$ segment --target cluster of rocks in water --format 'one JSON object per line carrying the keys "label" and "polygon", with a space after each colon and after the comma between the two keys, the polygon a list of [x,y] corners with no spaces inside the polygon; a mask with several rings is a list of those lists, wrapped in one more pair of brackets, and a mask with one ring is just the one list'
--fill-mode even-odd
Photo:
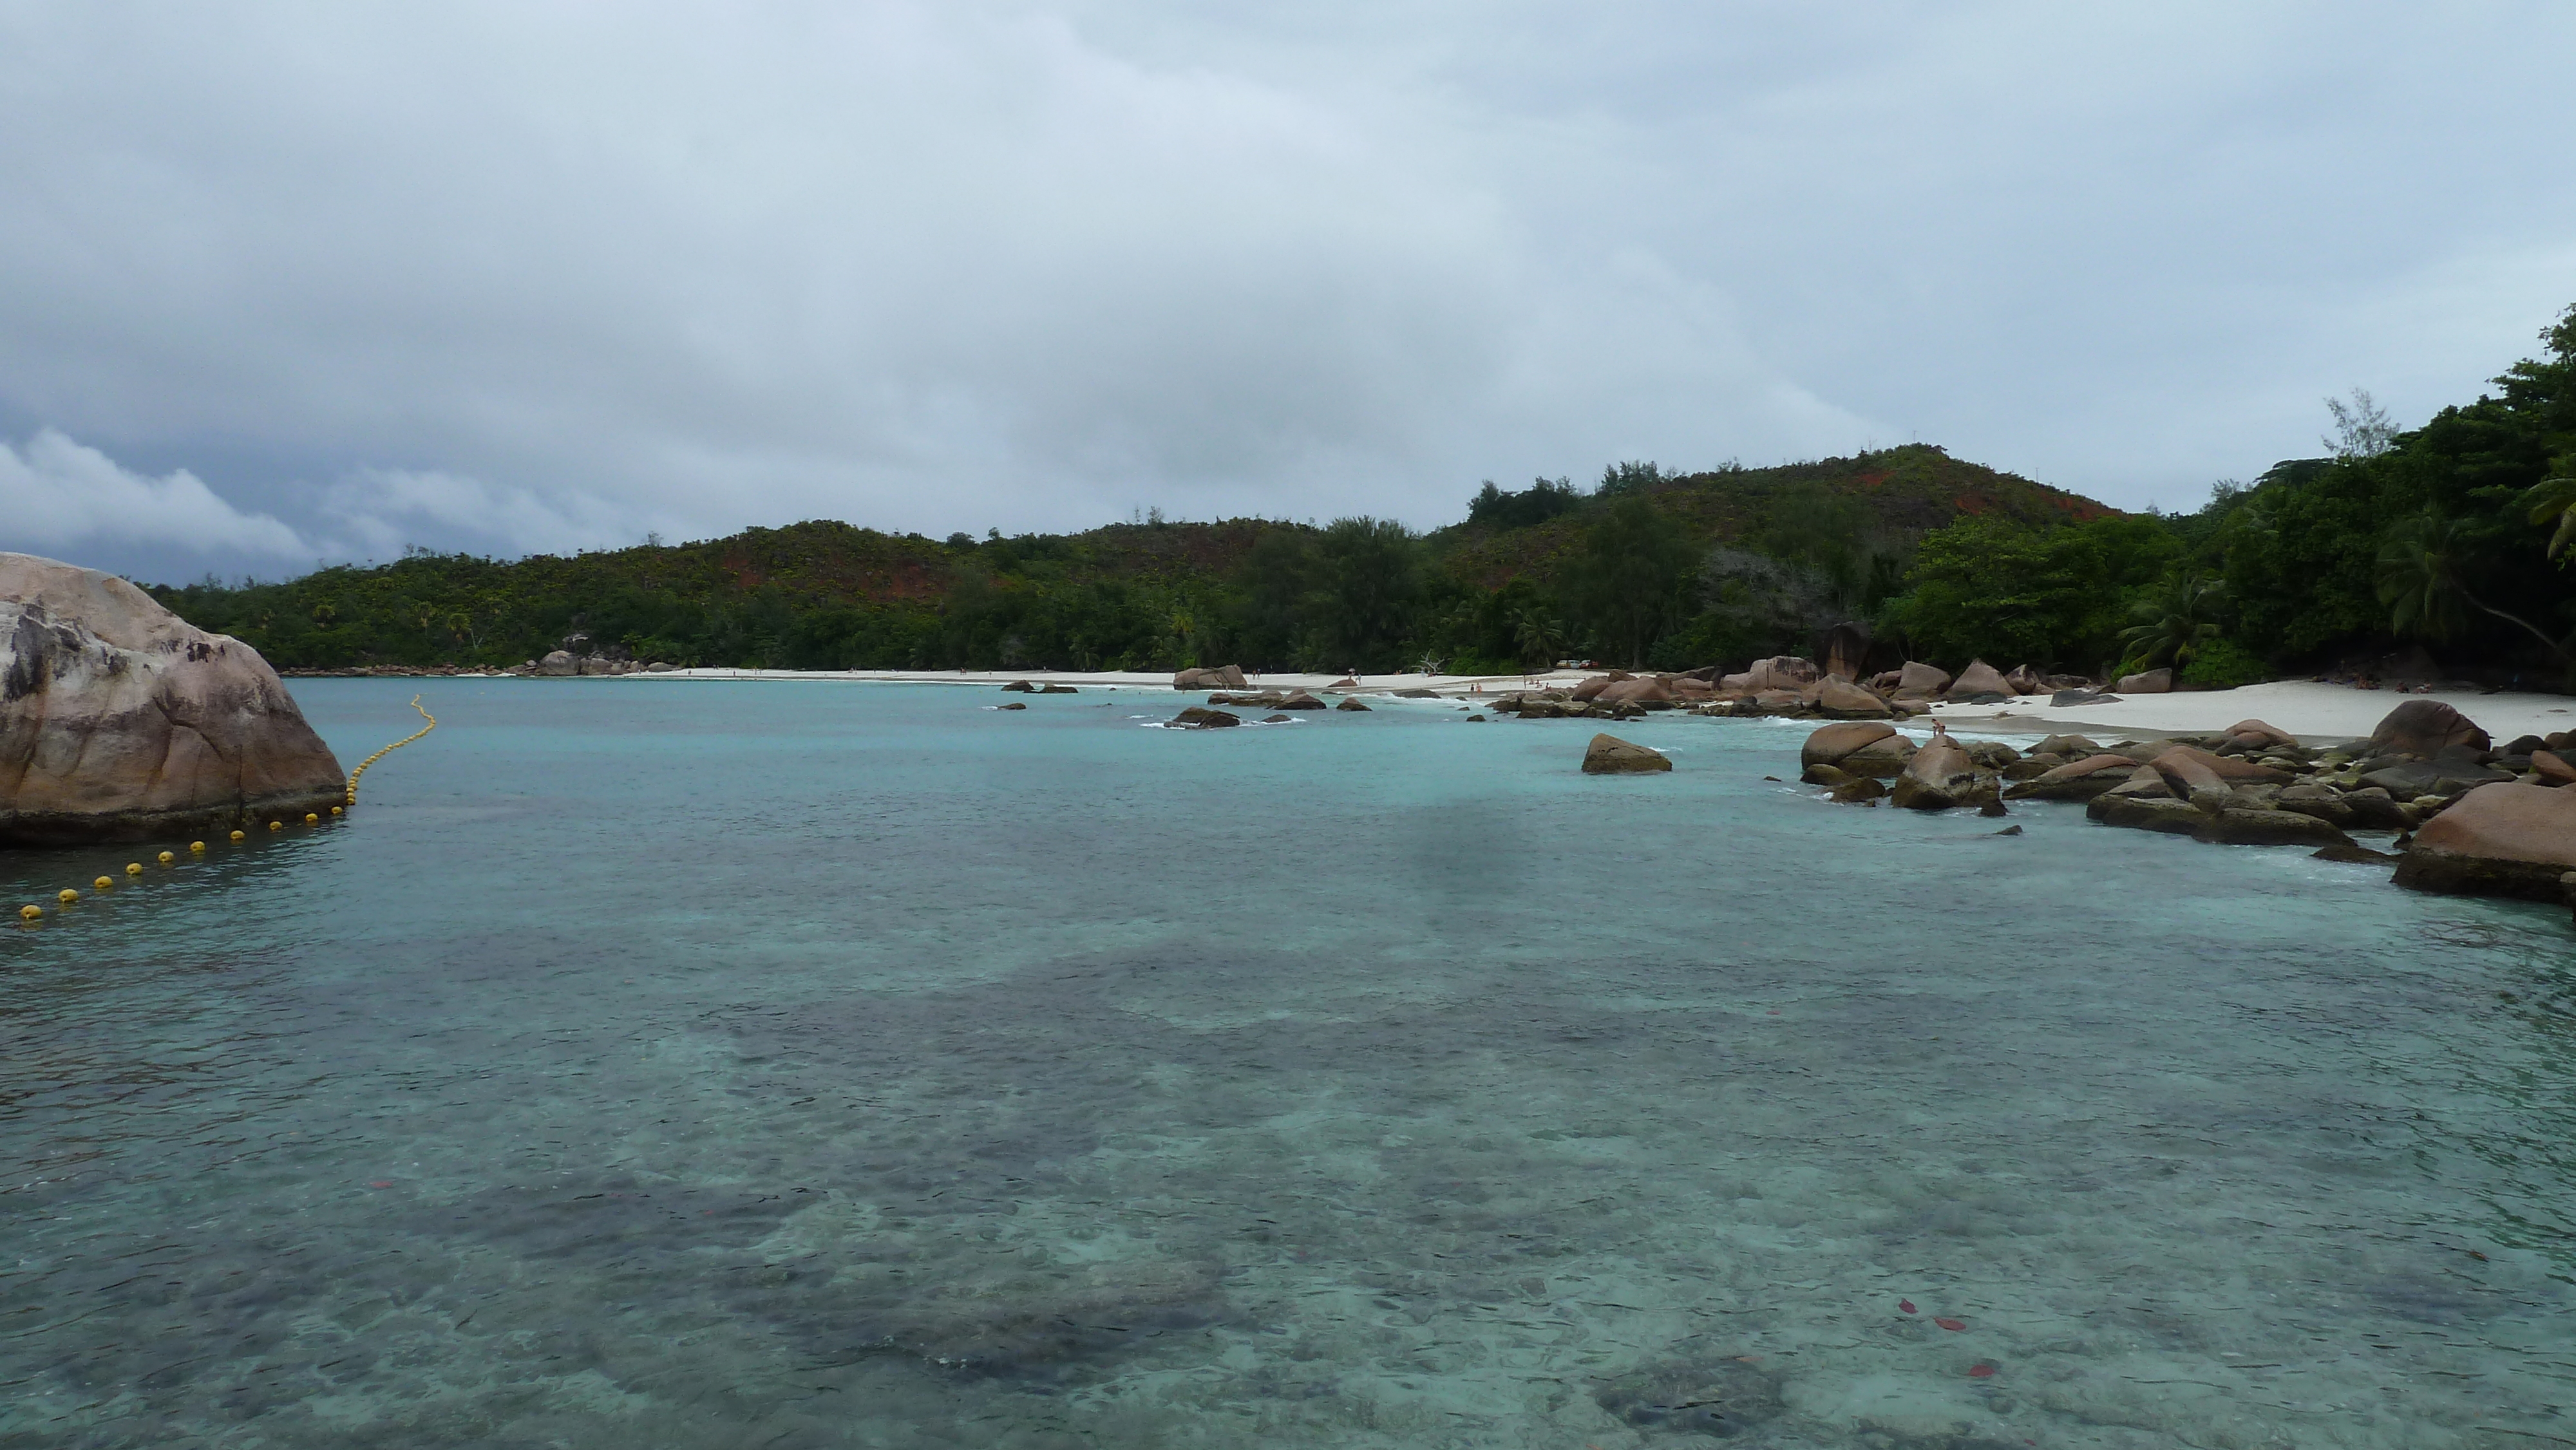
{"label": "cluster of rocks in water", "polygon": [[464,676],[517,676],[549,678],[622,675],[670,672],[677,668],[667,663],[638,661],[621,653],[576,653],[569,649],[558,649],[519,665],[495,668],[450,665],[420,666],[385,664],[327,668],[289,668],[278,672],[281,676],[299,678],[328,677],[385,677],[414,678]]}
{"label": "cluster of rocks in water", "polygon": [[[2005,673],[1978,659],[1956,676],[1916,661],[1858,682],[1826,671],[1806,657],[1780,656],[1756,661],[1746,672],[1723,673],[1716,666],[1687,672],[1635,675],[1611,670],[1570,688],[1512,692],[1495,699],[1492,709],[1526,719],[1559,718],[1627,719],[1658,711],[1684,711],[1700,715],[1746,717],[1786,716],[1852,720],[1894,720],[1925,713],[1936,703],[1997,703],[2043,693],[2066,703],[2113,698],[2087,678],[2042,674],[2025,665]],[[2170,672],[2157,672],[2160,679],[2133,678],[2120,684],[2144,693],[2170,688]]]}
{"label": "cluster of rocks in water", "polygon": [[[2398,884],[2426,890],[2576,902],[2576,789],[2576,732],[2521,737],[2497,748],[2483,730],[2444,702],[2420,698],[2397,705],[2366,740],[2317,748],[2259,720],[2243,720],[2222,733],[2100,743],[2072,733],[2048,736],[2025,751],[1993,740],[1959,741],[1940,730],[1920,746],[1884,722],[1858,721],[1824,726],[1801,749],[1802,778],[1841,802],[1930,810],[1965,808],[2002,816],[2011,800],[2082,802],[2093,821],[2224,844],[2313,846],[2328,860],[2395,862]],[[2400,855],[2371,850],[2351,838],[2350,831],[2393,832]]]}

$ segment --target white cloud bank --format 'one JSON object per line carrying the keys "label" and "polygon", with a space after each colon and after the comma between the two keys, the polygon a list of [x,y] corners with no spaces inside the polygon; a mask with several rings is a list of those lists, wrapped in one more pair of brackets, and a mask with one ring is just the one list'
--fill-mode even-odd
{"label": "white cloud bank", "polygon": [[182,469],[157,479],[123,468],[100,451],[82,445],[53,429],[42,429],[21,450],[0,439],[0,546],[19,552],[70,553],[100,542],[157,545],[206,557],[307,558],[314,552],[293,528],[268,515],[243,512],[216,495],[195,475]]}
{"label": "white cloud bank", "polygon": [[318,491],[315,526],[300,531],[267,514],[241,510],[185,468],[157,478],[136,471],[52,428],[40,429],[21,447],[0,438],[0,548],[81,559],[97,552],[138,551],[158,563],[264,565],[263,572],[329,560],[389,558],[428,538],[448,546],[503,552],[571,552],[606,541],[627,542],[631,512],[579,494],[548,501],[525,489],[498,487],[453,474],[371,468],[358,470]]}
{"label": "white cloud bank", "polygon": [[705,535],[821,514],[894,529],[1079,528],[1151,503],[1175,513],[1455,518],[1479,479],[1594,473],[1613,458],[1765,462],[1919,439],[2126,504],[2168,503],[2313,447],[2322,397],[2366,384],[2408,422],[2473,391],[2576,294],[2576,93],[2562,83],[2576,9],[2313,4],[2077,9],[1993,0],[1942,7],[1515,3],[1210,7],[1114,0],[420,7],[0,4],[0,437],[56,428],[119,457],[182,461],[236,507],[323,550],[407,543],[513,550]]}

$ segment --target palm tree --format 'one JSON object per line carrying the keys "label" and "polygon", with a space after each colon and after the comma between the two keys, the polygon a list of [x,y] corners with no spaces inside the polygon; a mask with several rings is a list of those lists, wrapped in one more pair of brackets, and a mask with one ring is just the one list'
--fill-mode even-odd
{"label": "palm tree", "polygon": [[2477,599],[2461,578],[2470,565],[2471,538],[2461,521],[2446,517],[2433,507],[2391,525],[2378,557],[2377,597],[2391,608],[2392,628],[2441,640],[2455,634],[2463,620],[2461,604],[2521,627],[2567,663],[2576,664],[2565,648],[2527,620]]}
{"label": "palm tree", "polygon": [[2546,547],[2546,556],[2554,558],[2576,545],[2576,457],[2561,461],[2562,472],[2556,473],[2526,492],[2519,504],[2529,509],[2530,523],[2545,526],[2555,520],[2555,531]]}
{"label": "palm tree", "polygon": [[2222,630],[2217,617],[2226,600],[2223,581],[2206,580],[2194,572],[2178,571],[2167,575],[2154,593],[2139,601],[2132,609],[2132,617],[2140,621],[2119,636],[2137,669],[2149,669],[2168,662],[2178,668],[2188,665],[2204,644],[2218,637]]}
{"label": "palm tree", "polygon": [[1562,624],[1536,605],[1520,609],[1514,618],[1514,639],[1525,660],[1540,663],[1550,662],[1557,658],[1566,641]]}

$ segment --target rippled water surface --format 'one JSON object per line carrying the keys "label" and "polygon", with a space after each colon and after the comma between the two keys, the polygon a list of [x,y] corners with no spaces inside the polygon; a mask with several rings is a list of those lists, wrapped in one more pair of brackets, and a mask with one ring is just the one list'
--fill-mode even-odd
{"label": "rippled water surface", "polygon": [[[2368,869],[2091,826],[2073,806],[2019,809],[2017,838],[1982,820],[1825,806],[1795,787],[1795,727],[1659,717],[1622,730],[1675,753],[1669,777],[1582,778],[1583,722],[1481,723],[1426,705],[1214,733],[1144,729],[1176,696],[1086,691],[1003,714],[983,690],[839,684],[429,681],[440,730],[377,766],[352,822],[214,851],[0,938],[0,1446],[1683,1446],[2546,1447],[2576,1433],[2576,941],[2561,910],[2406,895]],[[414,728],[407,684],[315,680],[297,691],[345,763]],[[0,855],[10,907],[148,853]]]}

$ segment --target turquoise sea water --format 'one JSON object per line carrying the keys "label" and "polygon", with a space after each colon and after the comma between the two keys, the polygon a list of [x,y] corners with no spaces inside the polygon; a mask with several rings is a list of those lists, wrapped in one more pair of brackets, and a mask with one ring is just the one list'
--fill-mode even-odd
{"label": "turquoise sea water", "polygon": [[[1821,805],[1794,784],[1798,727],[1662,717],[1621,729],[1675,754],[1669,777],[1583,778],[1584,722],[1478,723],[1431,705],[1213,733],[1141,728],[1186,701],[1166,692],[1041,696],[1006,714],[980,689],[833,684],[428,681],[438,732],[376,766],[352,822],[225,847],[0,938],[0,1446],[1298,1446],[2531,1447],[2576,1443],[2576,946],[2562,910],[2407,895],[2366,869],[2090,826],[2076,807],[2030,806],[1999,822]],[[316,680],[296,691],[345,763],[414,728],[409,683]],[[148,851],[0,854],[0,905],[43,899]]]}

